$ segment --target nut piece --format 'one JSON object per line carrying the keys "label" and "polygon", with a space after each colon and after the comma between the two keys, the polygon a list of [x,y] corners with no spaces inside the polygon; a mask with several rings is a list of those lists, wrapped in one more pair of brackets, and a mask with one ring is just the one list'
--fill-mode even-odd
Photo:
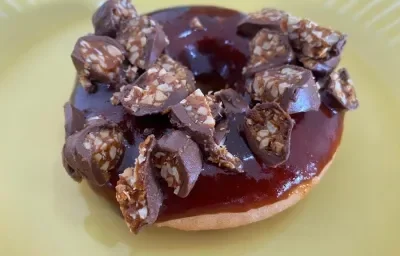
{"label": "nut piece", "polygon": [[97,185],[102,186],[108,182],[110,175],[110,171],[117,168],[124,153],[125,148],[122,141],[123,137],[122,133],[114,123],[100,119],[95,119],[88,122],[87,126],[82,130],[68,137],[63,150],[63,156],[68,173],[73,177],[80,176]]}
{"label": "nut piece", "polygon": [[327,90],[327,92],[335,98],[345,109],[350,110],[354,110],[358,108],[359,104],[356,94],[354,85],[347,70],[348,69],[343,68],[331,74],[330,79]]}
{"label": "nut piece", "polygon": [[264,102],[278,102],[284,110],[291,114],[301,112],[305,112],[319,109],[321,101],[318,92],[318,87],[311,72],[309,70],[296,66],[286,65],[278,68],[273,68],[266,71],[257,73],[255,76],[254,81],[250,82],[248,89],[253,99],[254,100]]}
{"label": "nut piece", "polygon": [[229,127],[229,119],[225,118],[218,123],[215,129],[214,140],[215,141],[217,145],[221,146],[225,144],[226,138],[228,133],[230,132]]}
{"label": "nut piece", "polygon": [[111,38],[103,36],[96,36],[90,35],[79,38],[75,46],[71,56],[75,67],[78,73],[79,80],[83,87],[89,92],[93,92],[96,90],[96,86],[92,82],[104,83],[114,87],[124,79],[120,75],[122,68],[122,64],[125,59],[125,52],[122,46],[118,42]]}
{"label": "nut piece", "polygon": [[162,28],[158,23],[147,16],[141,16],[137,19],[133,19],[123,25],[121,29],[117,34],[117,39],[125,48],[129,55],[128,59],[132,65],[136,66],[142,69],[147,69],[155,63],[169,43],[168,39]]}
{"label": "nut piece", "polygon": [[139,145],[139,155],[135,162],[135,166],[127,168],[120,176],[119,180],[116,187],[116,199],[120,205],[120,209],[124,217],[125,221],[131,232],[138,233],[143,226],[150,225],[154,223],[157,219],[161,205],[162,205],[163,197],[160,187],[156,180],[155,173],[151,165],[151,155],[156,145],[156,140],[154,135],[149,135],[144,142]]}
{"label": "nut piece", "polygon": [[67,102],[64,106],[65,126],[66,137],[68,137],[76,132],[77,132],[83,129],[86,121],[85,117],[83,113],[83,112],[76,108],[71,103]]}
{"label": "nut piece", "polygon": [[287,161],[290,151],[290,144],[291,134],[294,124],[294,122],[288,114],[276,103],[266,103],[257,105],[251,110],[248,113],[245,120],[244,129],[245,136],[252,152],[258,157],[269,167],[275,167]]}
{"label": "nut piece", "polygon": [[211,110],[203,93],[198,89],[184,100],[171,108],[170,117],[171,115],[171,123],[175,125],[176,127],[185,131],[200,147],[203,152],[208,158],[208,160],[220,166],[236,172],[243,172],[243,165],[241,160],[229,153],[225,147],[217,145],[214,139],[215,127],[215,119],[213,118]]}
{"label": "nut piece", "polygon": [[102,4],[94,14],[92,18],[92,22],[95,30],[95,34],[102,36],[107,36],[115,38],[117,32],[120,28],[121,24],[130,20],[138,18],[138,14],[136,10],[130,1],[131,0],[108,0]]}
{"label": "nut piece", "polygon": [[216,98],[222,102],[226,113],[238,114],[246,112],[249,108],[249,107],[247,103],[243,98],[242,96],[238,94],[235,90],[234,90],[230,88],[228,89],[224,89],[219,91],[215,93]]}
{"label": "nut piece", "polygon": [[168,186],[174,189],[174,194],[182,198],[187,197],[194,186],[202,169],[202,156],[197,144],[184,133],[180,131],[173,131],[173,132],[162,137],[158,142],[157,150],[153,157],[156,167],[161,168],[161,175],[168,184]]}
{"label": "nut piece", "polygon": [[198,16],[194,17],[190,22],[190,24],[189,24],[192,29],[202,31],[200,30],[205,30],[205,29]]}
{"label": "nut piece", "polygon": [[238,25],[238,32],[244,35],[253,38],[261,29],[266,28],[272,31],[281,31],[281,24],[287,14],[286,12],[280,10],[269,8],[265,8],[258,12],[252,13],[243,19]]}
{"label": "nut piece", "polygon": [[213,117],[216,121],[217,122],[223,117],[224,113],[224,109],[221,101],[217,100],[216,95],[211,93],[213,92],[209,92],[205,97],[206,97],[206,100],[211,110],[212,115]]}
{"label": "nut piece", "polygon": [[187,80],[179,80],[176,73],[172,69],[170,72],[156,64],[149,69],[137,79],[135,83],[132,85],[125,86],[121,91],[121,103],[132,115],[141,116],[159,113],[164,113],[168,112],[171,106],[178,103],[190,94],[187,88]]}
{"label": "nut piece", "polygon": [[267,29],[262,29],[253,39],[250,43],[250,48],[251,56],[247,66],[243,70],[244,75],[251,75],[258,72],[274,67],[276,67],[293,62],[295,59],[295,55],[289,43],[288,37],[281,32],[270,31]]}
{"label": "nut piece", "polygon": [[243,165],[242,161],[237,157],[230,153],[225,146],[217,145],[214,140],[214,138],[210,138],[212,139],[206,141],[202,144],[204,148],[204,150],[207,154],[208,158],[208,161],[218,165],[220,167],[225,168],[231,171],[242,173],[244,172]]}

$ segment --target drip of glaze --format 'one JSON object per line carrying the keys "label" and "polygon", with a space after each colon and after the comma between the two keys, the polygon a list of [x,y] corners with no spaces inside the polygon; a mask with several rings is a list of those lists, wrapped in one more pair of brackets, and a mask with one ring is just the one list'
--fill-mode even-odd
{"label": "drip of glaze", "polygon": [[[291,153],[288,162],[277,168],[267,168],[257,161],[248,147],[240,131],[243,121],[243,115],[237,115],[231,120],[226,145],[229,151],[242,159],[246,172],[242,174],[232,174],[206,163],[203,171],[190,195],[183,199],[178,197],[160,180],[165,194],[164,203],[159,216],[159,221],[207,213],[230,212],[240,212],[276,202],[287,197],[295,186],[306,183],[319,174],[333,156],[340,142],[343,126],[344,113],[332,114],[327,108],[321,107],[320,111],[297,114],[292,116],[296,122],[292,135]],[[192,7],[161,10],[150,15],[161,23],[171,42],[166,51],[173,58],[178,60],[190,68],[196,76],[197,85],[204,93],[230,87],[244,93],[244,84],[241,72],[249,57],[248,40],[236,35],[236,25],[243,16],[241,13],[227,9],[212,7]],[[109,101],[113,92],[101,86],[95,94],[88,95],[78,83],[70,99],[74,105],[85,112],[86,117],[101,115],[117,123],[123,128],[128,144],[120,167],[112,172],[111,181],[107,186],[97,187],[92,185],[93,189],[116,204],[114,188],[120,174],[126,168],[133,165],[138,153],[138,145],[150,134],[160,137],[171,129],[167,116],[152,116],[136,118],[127,114],[121,106],[112,106]],[[204,26],[203,30],[189,28],[190,22],[196,15]]]}

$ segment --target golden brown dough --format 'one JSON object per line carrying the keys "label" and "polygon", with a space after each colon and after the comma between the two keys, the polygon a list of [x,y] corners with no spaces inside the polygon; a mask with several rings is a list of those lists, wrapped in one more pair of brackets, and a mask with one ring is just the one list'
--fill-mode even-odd
{"label": "golden brown dough", "polygon": [[320,180],[326,172],[334,159],[334,155],[330,162],[325,167],[321,173],[310,181],[311,182],[301,184],[292,190],[288,197],[271,205],[267,205],[244,212],[238,213],[227,213],[207,214],[170,220],[154,224],[158,227],[169,227],[181,230],[188,231],[213,230],[220,229],[232,228],[250,224],[259,221],[269,218],[280,212],[285,210],[294,205],[306,196],[313,186],[319,183]]}

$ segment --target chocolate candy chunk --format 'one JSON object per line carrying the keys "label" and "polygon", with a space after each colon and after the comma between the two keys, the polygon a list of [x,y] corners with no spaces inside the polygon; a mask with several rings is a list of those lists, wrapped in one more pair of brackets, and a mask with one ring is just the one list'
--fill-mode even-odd
{"label": "chocolate candy chunk", "polygon": [[157,67],[164,68],[167,72],[171,72],[175,74],[176,78],[181,81],[182,84],[184,84],[189,94],[195,91],[195,79],[193,73],[186,67],[179,62],[174,60],[170,56],[166,55],[162,55],[158,60],[156,63]]}
{"label": "chocolate candy chunk", "polygon": [[330,74],[338,65],[340,61],[341,57],[339,56],[335,56],[325,59],[315,59],[307,57],[301,57],[301,55],[298,59],[303,65],[306,68],[310,70],[318,77],[325,77],[325,76]]}
{"label": "chocolate candy chunk", "polygon": [[209,105],[213,117],[217,122],[223,116],[224,112],[223,105],[222,107],[222,102],[217,100],[216,96],[211,93],[213,92],[209,92],[205,97],[206,97],[207,104]]}
{"label": "chocolate candy chunk", "polygon": [[216,125],[215,130],[214,139],[216,143],[217,144],[221,146],[225,144],[227,134],[229,133],[229,120],[225,118],[225,119],[222,120]]}
{"label": "chocolate candy chunk", "polygon": [[121,30],[117,34],[117,40],[124,46],[128,53],[130,63],[133,65],[146,70],[155,63],[169,43],[168,39],[161,26],[156,22],[147,16],[141,16],[140,18],[131,20],[123,25]]}
{"label": "chocolate candy chunk", "polygon": [[64,105],[65,125],[66,138],[67,137],[68,137],[76,132],[77,132],[83,129],[86,121],[85,117],[83,113],[68,102]]}
{"label": "chocolate candy chunk", "polygon": [[265,8],[258,12],[252,13],[242,20],[238,25],[238,31],[239,33],[249,37],[254,37],[261,29],[266,28],[272,31],[281,31],[281,24],[287,14],[287,13],[283,11],[270,8]]}
{"label": "chocolate candy chunk", "polygon": [[157,167],[161,169],[161,176],[165,179],[168,184],[168,186],[173,188],[176,195],[183,198],[188,196],[195,184],[202,169],[202,156],[199,148],[196,143],[192,140],[184,133],[180,131],[173,131],[173,132],[162,137],[158,142],[157,151],[154,155],[154,161]]}
{"label": "chocolate candy chunk", "polygon": [[78,73],[79,81],[86,90],[90,92],[94,92],[96,88],[92,82],[104,83],[111,86],[115,86],[120,83],[122,79],[120,75],[122,68],[122,64],[125,59],[125,52],[122,46],[118,42],[111,38],[103,36],[96,36],[90,35],[79,38],[75,46],[71,56],[76,69]]}
{"label": "chocolate candy chunk", "polygon": [[208,158],[208,160],[216,164],[221,167],[238,172],[243,172],[243,165],[241,160],[229,153],[225,147],[217,145],[214,139],[215,127],[215,119],[213,118],[211,110],[203,93],[198,89],[184,100],[170,109],[171,121],[177,128],[182,129],[200,146],[203,152]]}
{"label": "chocolate candy chunk", "polygon": [[343,34],[340,32],[327,28],[322,27],[312,21],[305,19],[300,19],[294,16],[288,15],[284,22],[284,28],[287,32],[293,48],[304,56],[316,59],[325,59],[334,56],[340,55],[346,42],[347,35]]}
{"label": "chocolate candy chunk", "polygon": [[222,101],[225,111],[226,112],[235,114],[242,113],[246,112],[249,108],[248,104],[247,103],[243,98],[242,96],[238,94],[235,90],[234,90],[230,88],[228,89],[224,89],[219,91],[215,93],[215,95],[218,99]]}
{"label": "chocolate candy chunk", "polygon": [[146,72],[140,76],[136,82],[132,85],[125,86],[121,91],[121,103],[132,115],[139,116],[150,115],[148,114],[164,113],[168,112],[170,107],[178,103],[189,95],[187,84],[187,80],[179,80],[177,77],[177,73],[173,72],[169,72],[156,64]]}
{"label": "chocolate candy chunk", "polygon": [[250,148],[254,154],[258,157],[269,167],[275,167],[287,161],[290,151],[290,144],[291,134],[294,124],[294,122],[288,114],[276,103],[265,103],[257,105],[251,110],[250,110],[246,116],[244,127],[244,133]]}
{"label": "chocolate candy chunk", "polygon": [[318,92],[318,87],[311,72],[309,70],[296,66],[287,65],[277,68],[273,68],[266,71],[257,73],[254,80],[249,85],[248,89],[253,99],[254,100],[264,102],[271,102],[275,101],[279,103],[284,110],[291,114],[299,112],[305,112],[319,109],[321,101]]}
{"label": "chocolate candy chunk", "polygon": [[83,130],[75,133],[67,138],[63,151],[64,162],[68,172],[76,181],[78,177],[85,177],[88,181],[100,186],[104,185],[108,181],[110,176],[109,172],[118,167],[121,158],[124,153],[125,148],[122,141],[123,137],[122,133],[114,123],[100,119],[92,119]]}
{"label": "chocolate candy chunk", "polygon": [[357,99],[354,85],[347,70],[343,68],[331,74],[329,83],[326,91],[336,99],[345,109],[350,110],[358,109],[359,103]]}
{"label": "chocolate candy chunk", "polygon": [[125,221],[131,232],[138,233],[143,226],[150,225],[154,223],[157,220],[159,212],[163,199],[163,195],[155,176],[155,172],[151,164],[151,155],[156,145],[156,140],[154,135],[149,135],[144,142],[139,145],[139,155],[135,162],[135,166],[128,168],[121,174],[116,187],[116,199],[120,205],[120,209],[124,217]]}
{"label": "chocolate candy chunk", "polygon": [[249,62],[243,70],[244,75],[251,75],[258,72],[265,70],[269,68],[276,67],[293,62],[295,59],[295,55],[291,47],[287,36],[280,32],[274,32],[267,29],[263,29],[256,35],[250,43],[250,48],[251,56]]}
{"label": "chocolate candy chunk", "polygon": [[214,130],[215,126],[215,120],[212,115],[211,110],[204,95],[199,88],[197,90],[179,103],[171,108],[171,122],[180,128],[187,129],[190,136],[198,138],[208,138],[213,137]]}
{"label": "chocolate candy chunk", "polygon": [[298,56],[300,61],[303,65],[316,73],[316,75],[323,76],[331,73],[337,66],[340,60],[340,56],[346,43],[347,35],[337,31],[322,27],[312,21],[305,19],[300,19],[289,14],[283,23],[284,30],[287,32],[292,45]]}
{"label": "chocolate candy chunk", "polygon": [[136,10],[130,1],[131,0],[109,0],[104,3],[98,9],[94,14],[92,18],[92,22],[95,30],[95,34],[97,35],[115,37],[117,32],[120,28],[121,24],[132,19],[138,18],[138,14]]}

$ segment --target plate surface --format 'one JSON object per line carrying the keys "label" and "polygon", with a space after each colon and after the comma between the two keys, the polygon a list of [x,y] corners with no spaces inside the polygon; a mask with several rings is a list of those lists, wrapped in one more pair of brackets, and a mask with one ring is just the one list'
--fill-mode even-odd
{"label": "plate surface", "polygon": [[71,93],[75,73],[69,55],[77,37],[91,31],[90,17],[100,0],[5,0],[0,3],[0,96],[1,135],[0,152],[1,159],[0,200],[2,204],[0,212],[0,255],[173,255],[290,255],[382,255],[389,256],[400,255],[399,231],[400,227],[399,185],[400,169],[398,162],[400,154],[399,130],[400,88],[399,64],[400,60],[400,1],[366,0],[251,1],[220,1],[216,0],[196,1],[163,1],[135,0],[136,6],[142,13],[165,7],[193,4],[213,4],[248,11],[266,6],[282,8],[299,16],[308,17],[322,24],[329,25],[351,35],[341,64],[348,68],[355,82],[361,105],[360,109],[347,115],[343,141],[334,164],[319,186],[315,188],[307,198],[291,209],[271,219],[244,227],[230,230],[189,233],[168,229],[148,228],[138,236],[131,235],[123,222],[107,203],[97,196],[84,184],[78,185],[67,176],[62,167],[60,153],[64,138],[62,106]]}

